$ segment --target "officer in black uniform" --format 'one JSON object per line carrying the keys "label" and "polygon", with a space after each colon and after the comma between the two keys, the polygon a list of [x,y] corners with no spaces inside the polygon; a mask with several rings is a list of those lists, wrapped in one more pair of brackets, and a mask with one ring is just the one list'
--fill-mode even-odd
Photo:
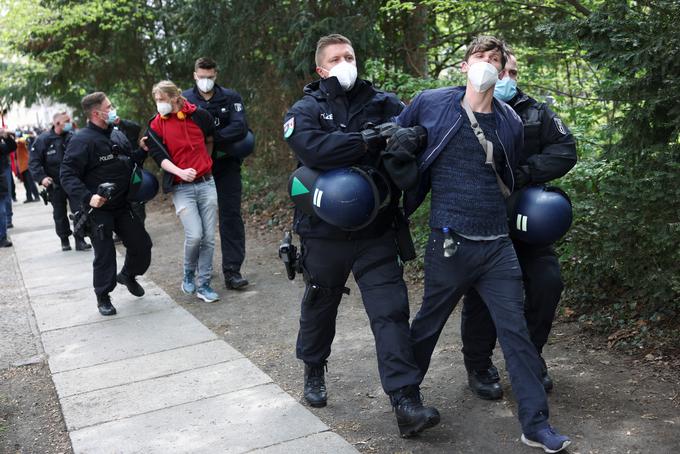
{"label": "officer in black uniform", "polygon": [[[544,103],[540,103],[525,94],[516,85],[517,73],[517,62],[515,56],[510,54],[506,65],[497,82],[494,95],[509,104],[521,118],[524,125],[524,146],[520,156],[520,163],[515,175],[515,187],[519,188],[534,183],[545,183],[565,175],[575,164],[577,160],[575,141],[571,133],[553,111]],[[547,341],[563,287],[558,259],[553,246],[538,247],[517,241],[513,242],[522,270],[525,293],[525,314],[531,340],[535,346],[543,364],[543,385],[547,392],[554,386],[542,356],[542,350]],[[496,331],[488,310],[476,291],[472,290],[464,298],[461,323],[464,359],[470,387],[480,398],[492,400],[499,399],[503,396],[498,373],[490,358],[496,342]]]}
{"label": "officer in black uniform", "polygon": [[[59,175],[61,163],[63,159],[66,146],[73,134],[70,116],[67,112],[58,112],[53,117],[53,127],[39,135],[33,144],[30,151],[29,169],[34,180],[38,182],[48,191],[53,210],[53,216],[56,232],[61,240],[62,250],[66,251],[71,250],[68,236],[72,234],[70,227],[67,211],[67,195],[60,183]],[[74,234],[76,250],[85,250],[92,247],[81,236]],[[69,203],[72,212],[78,211],[79,207]]]}
{"label": "officer in black uniform", "polygon": [[[70,199],[82,204],[84,210],[91,208],[91,239],[94,247],[93,280],[99,311],[102,315],[115,315],[116,311],[108,294],[115,288],[117,282],[126,286],[132,295],[142,297],[144,290],[135,278],[145,272],[150,264],[152,242],[140,219],[131,212],[127,196],[134,164],[133,160],[140,164],[144,158],[142,152],[134,152],[131,145],[123,133],[113,128],[116,113],[110,101],[103,92],[96,92],[83,97],[82,107],[88,119],[88,125],[72,137],[67,146],[61,168],[61,182]],[[116,274],[116,252],[112,237],[114,231],[118,234],[127,250],[124,265],[120,273]],[[108,199],[97,193],[101,183],[114,183],[116,188]]]}
{"label": "officer in black uniform", "polygon": [[245,111],[242,98],[236,91],[219,86],[215,82],[217,75],[217,63],[209,58],[202,57],[196,60],[194,76],[196,86],[181,93],[188,101],[210,112],[215,119],[215,132],[212,158],[213,162],[212,173],[214,178],[218,196],[219,226],[222,261],[222,268],[227,289],[239,289],[248,285],[248,281],[242,276],[240,270],[245,257],[245,233],[243,220],[241,214],[241,167],[242,159],[229,154],[229,145],[244,138],[248,132]]}
{"label": "officer in black uniform", "polygon": [[[420,371],[414,357],[409,330],[409,308],[407,291],[395,241],[394,223],[399,193],[395,186],[391,205],[379,213],[375,220],[363,229],[349,232],[329,224],[316,217],[296,210],[294,228],[301,238],[302,266],[307,288],[302,303],[296,354],[305,363],[304,380],[304,397],[312,407],[324,407],[327,401],[324,371],[334,337],[337,311],[350,271],[357,282],[375,339],[379,371],[383,388],[390,397],[402,437],[408,437],[439,423],[439,414],[435,408],[423,406],[419,393]],[[342,35],[328,35],[318,41],[316,55],[316,71],[322,79],[305,86],[303,97],[285,114],[284,136],[301,164],[319,171],[358,165],[376,166],[380,150],[373,149],[362,130],[370,123],[376,125],[389,121],[402,110],[403,105],[394,95],[377,90],[367,81],[357,78],[355,55],[350,41]]]}

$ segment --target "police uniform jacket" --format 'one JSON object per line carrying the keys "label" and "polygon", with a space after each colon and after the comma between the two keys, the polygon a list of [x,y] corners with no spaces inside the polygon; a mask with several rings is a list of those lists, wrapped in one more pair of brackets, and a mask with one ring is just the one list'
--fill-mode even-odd
{"label": "police uniform jacket", "polygon": [[38,136],[32,146],[30,152],[29,169],[34,180],[40,184],[44,178],[51,177],[54,183],[59,186],[60,167],[64,156],[64,151],[73,134],[72,132],[56,134],[53,127]]}
{"label": "police uniform jacket", "polygon": [[10,153],[17,149],[16,143],[12,137],[9,136],[4,138],[0,138],[0,194],[7,194],[9,191],[9,182],[7,178],[5,178],[5,173],[10,166]]}
{"label": "police uniform jacket", "polygon": [[524,145],[520,154],[519,170],[525,174],[530,183],[544,183],[562,177],[577,163],[576,145],[573,135],[554,112],[544,103],[540,103],[518,89],[517,94],[508,102],[521,118],[524,125]]}
{"label": "police uniform jacket", "polygon": [[71,200],[88,206],[92,195],[96,194],[100,183],[116,183],[116,189],[111,197],[100,209],[111,210],[127,206],[126,198],[132,172],[135,162],[141,164],[144,156],[139,150],[133,151],[132,146],[122,132],[109,126],[105,130],[88,121],[87,126],[73,135],[66,148],[61,166],[60,176],[62,185]]}
{"label": "police uniform jacket", "polygon": [[[407,216],[413,213],[424,200],[431,187],[431,182],[428,169],[464,123],[463,118],[465,113],[456,108],[461,102],[465,93],[465,86],[459,87],[448,87],[423,91],[412,100],[411,104],[398,116],[397,123],[403,127],[422,126],[427,130],[427,144],[425,150],[418,156],[418,169],[421,177],[418,187],[405,193],[404,209]],[[494,149],[494,159],[498,173],[511,192],[514,187],[514,170],[518,164],[523,142],[523,129],[521,120],[510,106],[493,97],[493,111],[496,117],[497,130],[502,149]],[[485,153],[480,145],[478,152]]]}
{"label": "police uniform jacket", "polygon": [[[310,83],[304,89],[304,96],[292,106],[285,116],[285,131],[286,139],[300,164],[321,171],[357,165],[378,166],[378,156],[368,153],[360,132],[370,123],[377,125],[391,120],[403,110],[403,105],[395,95],[378,90],[368,81],[357,79],[355,85],[349,92],[345,92],[335,76]],[[373,238],[383,235],[391,226],[395,216],[400,192],[393,186],[390,206],[380,211],[374,221],[362,230],[350,232],[344,231],[323,221],[316,216],[304,214],[296,209],[294,225],[296,233],[304,237],[337,239],[354,238]]]}
{"label": "police uniform jacket", "polygon": [[245,138],[248,131],[245,109],[241,96],[236,91],[214,84],[213,95],[209,100],[204,99],[195,85],[192,89],[185,90],[182,94],[188,101],[208,111],[214,119],[215,129],[213,137],[213,173],[219,174],[222,168],[227,166],[229,159],[239,159],[228,156],[227,150],[229,145]]}

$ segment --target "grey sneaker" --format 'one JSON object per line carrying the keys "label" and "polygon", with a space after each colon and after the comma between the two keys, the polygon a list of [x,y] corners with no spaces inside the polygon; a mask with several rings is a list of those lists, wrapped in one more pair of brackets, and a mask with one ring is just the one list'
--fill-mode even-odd
{"label": "grey sneaker", "polygon": [[206,302],[211,303],[219,300],[219,295],[212,289],[208,283],[204,283],[198,288],[196,292],[196,296],[200,299]]}
{"label": "grey sneaker", "polygon": [[194,294],[196,291],[196,286],[194,282],[194,272],[185,271],[181,287],[182,291],[187,294]]}

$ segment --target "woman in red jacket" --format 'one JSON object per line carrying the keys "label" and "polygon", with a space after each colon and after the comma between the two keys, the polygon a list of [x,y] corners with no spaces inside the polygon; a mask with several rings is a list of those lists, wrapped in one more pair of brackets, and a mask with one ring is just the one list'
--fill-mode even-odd
{"label": "woman in red jacket", "polygon": [[190,103],[184,98],[176,85],[170,81],[161,81],[153,87],[153,96],[157,106],[158,114],[150,121],[147,144],[151,155],[165,172],[164,179],[164,192],[171,192],[176,211],[184,227],[185,232],[184,251],[184,276],[181,287],[186,294],[195,294],[201,299],[207,302],[217,301],[220,296],[210,287],[215,241],[215,232],[217,220],[217,194],[211,172],[212,162],[210,155],[214,125],[212,117],[208,112]]}

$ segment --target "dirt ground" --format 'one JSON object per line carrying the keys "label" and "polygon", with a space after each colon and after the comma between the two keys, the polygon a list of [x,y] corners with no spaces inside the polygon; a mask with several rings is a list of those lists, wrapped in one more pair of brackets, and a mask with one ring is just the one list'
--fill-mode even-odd
{"label": "dirt ground", "polygon": [[[343,299],[338,316],[337,333],[328,367],[329,406],[310,410],[363,453],[517,453],[538,452],[519,443],[520,430],[507,376],[502,372],[506,398],[497,402],[479,401],[468,389],[460,351],[459,308],[449,320],[435,353],[422,390],[427,404],[437,406],[443,418],[439,426],[410,441],[399,438],[393,414],[378,377],[373,339],[355,284],[350,281],[351,295]],[[544,354],[556,385],[550,399],[552,424],[575,440],[569,453],[671,453],[680,451],[680,389],[677,362],[668,362],[665,358],[627,356],[606,348],[606,339],[587,335],[573,322],[557,321]],[[252,284],[243,291],[227,291],[221,278],[219,244],[215,254],[214,287],[222,297],[218,303],[207,304],[180,292],[183,232],[169,199],[159,196],[148,207],[147,228],[154,242],[152,265],[147,275],[186,309],[270,375],[274,381],[296,398],[302,399],[302,366],[294,354],[303,281],[288,281],[276,253],[281,236],[281,228],[269,228],[251,220],[247,225],[247,257],[242,271]],[[71,452],[46,365],[36,349],[29,348],[21,357],[37,356],[35,364],[16,367],[3,363],[0,370],[0,453],[52,453]],[[3,344],[13,330],[25,333],[21,346],[32,340],[19,316],[14,316],[13,326],[3,318]],[[416,284],[410,286],[412,316],[417,311],[423,290]],[[10,254],[0,250],[3,269],[11,264]],[[2,274],[2,289],[15,283]],[[501,355],[494,358],[501,371],[505,371]],[[3,313],[8,298],[1,298]]]}

